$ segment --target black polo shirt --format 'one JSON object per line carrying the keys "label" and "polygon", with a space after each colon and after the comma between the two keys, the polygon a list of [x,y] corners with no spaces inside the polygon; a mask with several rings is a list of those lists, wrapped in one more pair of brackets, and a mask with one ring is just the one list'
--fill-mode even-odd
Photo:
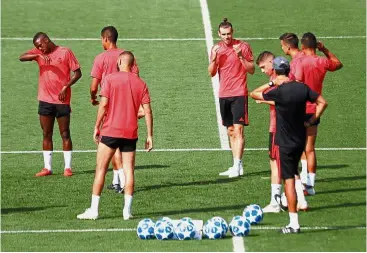
{"label": "black polo shirt", "polygon": [[263,96],[264,100],[273,101],[275,102],[276,116],[276,129],[275,144],[282,147],[288,147],[293,148],[297,147],[302,148],[305,146],[306,138],[306,130],[304,126],[304,123],[306,111],[306,101],[315,102],[319,94],[311,90],[306,84],[294,81],[291,81],[278,86],[273,87],[263,92]]}

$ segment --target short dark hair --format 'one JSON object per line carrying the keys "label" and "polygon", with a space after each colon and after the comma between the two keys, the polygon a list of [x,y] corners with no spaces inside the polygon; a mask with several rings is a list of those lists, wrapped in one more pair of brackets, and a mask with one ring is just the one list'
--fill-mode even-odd
{"label": "short dark hair", "polygon": [[33,39],[33,43],[34,45],[35,41],[41,37],[49,38],[47,34],[43,32],[38,32],[34,35]]}
{"label": "short dark hair", "polygon": [[118,34],[117,29],[113,26],[106,26],[108,27],[104,27],[101,31],[101,36],[105,38],[108,38],[112,43],[116,43],[118,38]]}
{"label": "short dark hair", "polygon": [[127,55],[129,56],[128,66],[130,66],[130,68],[133,64],[135,60],[134,54],[130,51],[125,51],[121,53],[120,56]]}
{"label": "short dark hair", "polygon": [[284,67],[281,65],[279,66],[284,68],[276,69],[274,69],[275,73],[278,75],[284,75],[288,77],[288,76],[290,72],[290,68],[286,67]]}
{"label": "short dark hair", "polygon": [[301,41],[302,45],[306,48],[316,49],[317,47],[317,41],[316,37],[313,33],[309,32],[306,32],[302,37]]}
{"label": "short dark hair", "polygon": [[256,63],[258,65],[267,58],[270,57],[275,58],[275,55],[269,51],[265,51],[261,52],[257,58]]}
{"label": "short dark hair", "polygon": [[228,23],[228,19],[226,18],[225,17],[221,23],[220,23],[218,27],[218,32],[220,29],[221,28],[226,28],[231,27],[229,28],[233,29],[232,25],[229,21]]}
{"label": "short dark hair", "polygon": [[292,33],[285,33],[283,34],[278,38],[288,44],[291,48],[298,48],[299,39],[298,38],[296,34]]}

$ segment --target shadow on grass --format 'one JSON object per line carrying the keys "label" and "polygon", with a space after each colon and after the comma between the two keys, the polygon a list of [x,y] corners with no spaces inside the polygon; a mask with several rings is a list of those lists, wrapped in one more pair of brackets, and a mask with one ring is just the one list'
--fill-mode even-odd
{"label": "shadow on grass", "polygon": [[150,190],[165,188],[174,187],[193,186],[205,185],[218,184],[223,184],[232,182],[237,181],[241,179],[242,178],[239,177],[235,178],[228,178],[212,180],[201,181],[197,181],[178,183],[170,183],[165,182],[164,184],[154,185],[150,185],[143,187],[138,187],[135,192],[149,191]]}
{"label": "shadow on grass", "polygon": [[359,188],[350,188],[340,189],[324,191],[317,191],[317,195],[323,194],[338,193],[347,192],[362,191],[366,191],[366,188],[365,187],[361,187]]}
{"label": "shadow on grass", "polygon": [[[152,169],[167,168],[171,166],[166,165],[158,165],[152,164],[154,165],[143,165],[135,166],[135,170],[148,169]],[[91,170],[84,171],[74,173],[76,174],[93,174],[95,173],[95,169]],[[108,172],[113,170],[112,168],[108,168]]]}
{"label": "shadow on grass", "polygon": [[351,229],[353,230],[357,229],[362,231],[365,230],[366,230],[366,224],[362,224],[358,226],[337,226],[325,227],[325,229],[305,229],[302,230],[302,226],[301,229],[301,233],[315,233],[326,232],[330,232],[330,230],[347,230]]}
{"label": "shadow on grass", "polygon": [[44,210],[52,208],[67,207],[65,206],[48,206],[44,207],[26,207],[8,208],[1,208],[1,214],[19,213],[22,212],[31,212]]}
{"label": "shadow on grass", "polygon": [[336,164],[332,165],[325,165],[317,166],[317,169],[339,169],[349,167],[349,165],[345,164]]}
{"label": "shadow on grass", "polygon": [[350,203],[346,202],[348,203],[343,203],[336,205],[331,205],[316,207],[312,207],[307,211],[311,212],[320,210],[324,209],[341,208],[350,208],[360,206],[366,206],[366,202],[352,203]]}
{"label": "shadow on grass", "polygon": [[327,178],[317,179],[317,182],[325,182],[342,181],[346,181],[359,180],[363,179],[365,182],[366,178],[366,175],[362,175],[360,176],[343,177]]}

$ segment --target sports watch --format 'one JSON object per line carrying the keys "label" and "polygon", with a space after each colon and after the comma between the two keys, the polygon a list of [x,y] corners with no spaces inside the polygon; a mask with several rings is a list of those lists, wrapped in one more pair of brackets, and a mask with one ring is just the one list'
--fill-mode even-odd
{"label": "sports watch", "polygon": [[273,81],[271,81],[267,84],[271,87],[273,87],[275,85]]}

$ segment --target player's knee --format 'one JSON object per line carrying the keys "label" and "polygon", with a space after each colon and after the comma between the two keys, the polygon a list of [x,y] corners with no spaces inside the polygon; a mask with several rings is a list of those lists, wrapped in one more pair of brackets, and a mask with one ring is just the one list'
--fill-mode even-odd
{"label": "player's knee", "polygon": [[52,139],[53,133],[52,131],[43,131],[43,138],[46,139]]}
{"label": "player's knee", "polygon": [[60,131],[61,138],[64,140],[70,140],[70,130],[69,129],[61,132]]}

